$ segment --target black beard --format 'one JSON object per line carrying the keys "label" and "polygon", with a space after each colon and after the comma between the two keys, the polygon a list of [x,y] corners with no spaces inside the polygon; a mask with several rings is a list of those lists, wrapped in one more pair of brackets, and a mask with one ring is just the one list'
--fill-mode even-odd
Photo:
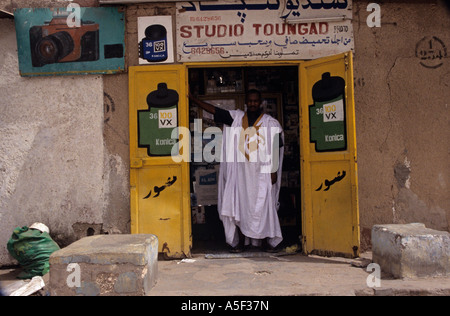
{"label": "black beard", "polygon": [[249,126],[253,126],[255,122],[261,114],[262,111],[261,108],[258,108],[258,110],[253,112],[251,112],[247,111],[247,114]]}

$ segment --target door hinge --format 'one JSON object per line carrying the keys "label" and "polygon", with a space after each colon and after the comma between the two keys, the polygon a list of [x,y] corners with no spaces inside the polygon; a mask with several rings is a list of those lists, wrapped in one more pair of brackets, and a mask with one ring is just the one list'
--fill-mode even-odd
{"label": "door hinge", "polygon": [[131,158],[130,164],[130,168],[141,168],[143,165],[143,160],[138,158],[133,158],[132,160]]}

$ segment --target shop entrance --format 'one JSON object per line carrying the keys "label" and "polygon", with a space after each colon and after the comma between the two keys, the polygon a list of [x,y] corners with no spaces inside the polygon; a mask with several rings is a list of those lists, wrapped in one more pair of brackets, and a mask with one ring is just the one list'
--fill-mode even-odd
{"label": "shop entrance", "polygon": [[244,108],[245,89],[258,87],[264,95],[266,109],[282,123],[286,137],[286,153],[283,169],[281,203],[279,215],[283,228],[285,246],[298,242],[300,238],[303,253],[352,257],[358,257],[360,243],[355,122],[355,109],[353,93],[353,69],[352,52],[308,61],[266,61],[199,63],[129,67],[130,167],[130,191],[131,233],[157,235],[159,242],[159,251],[169,258],[182,258],[191,256],[192,247],[201,246],[201,241],[217,246],[223,244],[224,232],[213,201],[207,201],[212,195],[201,196],[199,202],[199,192],[193,183],[197,174],[217,167],[201,161],[196,164],[195,157],[189,157],[189,137],[179,130],[194,130],[194,117],[202,118],[202,129],[212,123],[211,118],[188,104],[188,88],[203,98],[223,107]]}
{"label": "shop entrance", "polygon": [[[247,90],[255,89],[261,92],[263,112],[270,115],[279,121],[284,131],[284,160],[281,179],[279,218],[283,235],[283,241],[279,248],[294,245],[301,245],[300,147],[299,112],[299,71],[298,66],[249,66],[245,67],[227,67],[189,68],[188,73],[190,92],[198,98],[215,106],[228,110],[240,109],[245,111],[245,94]],[[215,251],[226,250],[224,229],[217,210],[217,184],[220,162],[215,161],[211,162],[205,161],[201,155],[192,158],[190,163],[193,252]],[[212,115],[191,103],[189,109],[189,118],[191,133],[191,150],[199,145],[193,134],[194,130],[204,132],[203,136],[202,151],[207,143],[211,140],[206,132],[210,126],[224,127],[215,123]]]}

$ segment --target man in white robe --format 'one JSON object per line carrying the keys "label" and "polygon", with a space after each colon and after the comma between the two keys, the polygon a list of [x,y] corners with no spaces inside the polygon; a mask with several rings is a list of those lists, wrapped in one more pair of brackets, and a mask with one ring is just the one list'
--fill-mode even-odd
{"label": "man in white robe", "polygon": [[218,210],[225,229],[226,241],[232,248],[234,252],[242,251],[244,244],[260,247],[263,241],[267,240],[267,250],[272,251],[283,240],[277,211],[279,205],[278,201],[281,183],[281,172],[283,157],[283,132],[280,123],[270,115],[262,113],[261,104],[261,95],[257,90],[252,90],[247,93],[246,99],[247,111],[236,110],[232,111],[226,111],[194,98],[190,98],[205,110],[214,114],[216,122],[220,122],[225,124],[222,142],[222,156],[219,180]]}

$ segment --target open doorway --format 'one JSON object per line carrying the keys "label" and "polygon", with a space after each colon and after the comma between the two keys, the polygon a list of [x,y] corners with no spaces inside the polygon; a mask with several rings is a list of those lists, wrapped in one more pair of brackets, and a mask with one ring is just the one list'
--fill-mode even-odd
{"label": "open doorway", "polygon": [[[263,101],[262,105],[264,112],[276,118],[282,126],[285,134],[284,147],[284,159],[282,172],[278,214],[283,235],[283,241],[280,245],[281,248],[295,244],[300,245],[301,227],[301,204],[299,110],[299,71],[297,66],[286,66],[246,67],[189,68],[189,86],[190,92],[205,101],[221,108],[228,110],[240,109],[245,111],[245,92],[251,89],[256,89],[261,92]],[[218,174],[219,162],[207,162],[197,157],[191,157],[190,169],[193,252],[227,250],[223,226],[217,211],[217,191],[214,191],[214,174]],[[191,103],[189,109],[190,132],[200,128],[194,124],[201,118],[203,132],[207,127],[216,126],[221,127],[214,122],[212,115],[203,111]],[[212,139],[207,138],[199,145],[203,146]],[[191,148],[200,144],[194,144],[194,136],[192,140]]]}

